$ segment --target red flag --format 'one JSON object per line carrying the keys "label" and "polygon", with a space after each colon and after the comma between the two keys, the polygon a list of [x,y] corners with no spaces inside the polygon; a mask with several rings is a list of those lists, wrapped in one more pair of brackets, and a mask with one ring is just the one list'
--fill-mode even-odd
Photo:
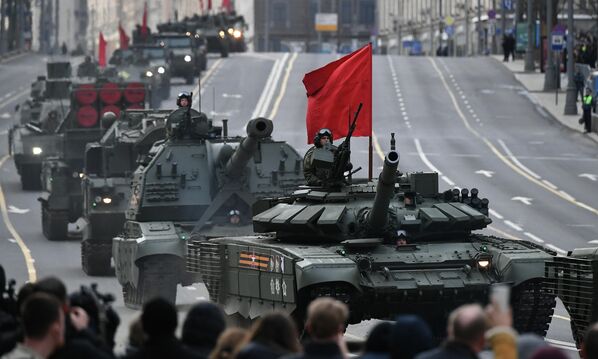
{"label": "red flag", "polygon": [[225,10],[228,14],[229,13],[232,11],[233,7],[231,0],[222,0],[222,3],[221,8]]}
{"label": "red flag", "polygon": [[119,22],[119,33],[120,45],[120,49],[128,49],[129,45],[129,42],[130,38],[129,38]]}
{"label": "red flag", "polygon": [[212,9],[212,0],[208,0],[208,11],[211,11]]}
{"label": "red flag", "polygon": [[304,76],[303,82],[307,92],[308,106],[306,119],[308,143],[311,143],[318,130],[322,128],[327,128],[331,130],[335,139],[342,138],[347,135],[349,126],[348,114],[351,109],[351,122],[354,113],[358,107],[359,103],[363,104],[353,136],[371,136],[372,130],[372,48],[370,44],[354,52],[309,73]]}
{"label": "red flag", "polygon": [[102,32],[100,32],[99,35],[99,39],[98,58],[99,66],[103,69],[106,65],[106,46],[107,44],[105,40]]}
{"label": "red flag", "polygon": [[199,0],[200,15],[201,14],[205,13],[204,12],[204,4],[203,0]]}
{"label": "red flag", "polygon": [[148,34],[147,17],[147,2],[145,2],[144,5],[144,10],[142,20],[141,34],[141,38],[145,40]]}

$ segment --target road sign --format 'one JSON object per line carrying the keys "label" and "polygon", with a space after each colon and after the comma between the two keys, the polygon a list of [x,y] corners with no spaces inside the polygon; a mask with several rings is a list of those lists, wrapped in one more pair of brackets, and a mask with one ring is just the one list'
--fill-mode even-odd
{"label": "road sign", "polygon": [[455,30],[454,26],[446,26],[445,29],[445,33],[450,37],[454,36]]}
{"label": "road sign", "polygon": [[513,10],[513,0],[503,0],[503,8],[506,10]]}
{"label": "road sign", "polygon": [[316,13],[315,20],[315,27],[316,31],[327,32],[332,32],[337,31],[338,17],[336,13]]}
{"label": "road sign", "polygon": [[553,30],[551,34],[551,47],[552,51],[563,51],[563,50],[565,46],[565,27],[561,25],[558,25],[553,28]]}
{"label": "road sign", "polygon": [[496,19],[496,11],[494,9],[490,9],[487,13],[489,19]]}
{"label": "road sign", "polygon": [[453,17],[449,16],[446,16],[444,20],[445,24],[449,26],[453,25],[455,21]]}

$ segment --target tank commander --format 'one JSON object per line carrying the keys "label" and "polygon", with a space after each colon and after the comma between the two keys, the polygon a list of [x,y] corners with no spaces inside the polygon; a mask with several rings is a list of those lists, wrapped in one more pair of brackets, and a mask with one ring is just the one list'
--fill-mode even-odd
{"label": "tank commander", "polygon": [[333,140],[333,136],[332,131],[326,128],[321,128],[314,138],[314,145],[305,154],[303,163],[304,175],[308,185],[313,186],[321,186],[326,179],[330,176],[330,168],[319,168],[313,160],[314,150],[321,148],[327,149],[335,155],[337,148],[332,144]]}
{"label": "tank commander", "polygon": [[91,58],[88,54],[85,58],[84,62],[79,65],[77,71],[77,76],[82,77],[96,77],[98,74],[98,65],[93,62],[92,62]]}
{"label": "tank commander", "polygon": [[240,211],[236,209],[232,209],[228,214],[229,223],[233,225],[240,225],[241,223],[241,218]]}

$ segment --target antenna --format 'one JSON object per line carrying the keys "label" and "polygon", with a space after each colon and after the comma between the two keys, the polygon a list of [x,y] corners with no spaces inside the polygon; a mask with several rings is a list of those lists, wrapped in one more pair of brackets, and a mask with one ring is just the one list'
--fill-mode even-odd
{"label": "antenna", "polygon": [[213,102],[213,108],[212,115],[215,120],[216,114],[215,108],[216,104],[215,106],[216,101],[215,94],[215,85],[212,89],[213,94],[212,98]]}
{"label": "antenna", "polygon": [[198,109],[201,114],[202,99],[201,94],[202,94],[201,87],[201,73],[198,77]]}

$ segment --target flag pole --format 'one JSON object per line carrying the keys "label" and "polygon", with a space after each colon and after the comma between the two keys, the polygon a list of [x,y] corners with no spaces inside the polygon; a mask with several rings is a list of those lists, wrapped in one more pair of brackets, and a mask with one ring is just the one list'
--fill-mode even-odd
{"label": "flag pole", "polygon": [[369,165],[368,166],[368,181],[372,181],[373,173],[372,163],[373,157],[372,148],[373,150],[372,139],[372,135],[369,136],[368,156]]}

